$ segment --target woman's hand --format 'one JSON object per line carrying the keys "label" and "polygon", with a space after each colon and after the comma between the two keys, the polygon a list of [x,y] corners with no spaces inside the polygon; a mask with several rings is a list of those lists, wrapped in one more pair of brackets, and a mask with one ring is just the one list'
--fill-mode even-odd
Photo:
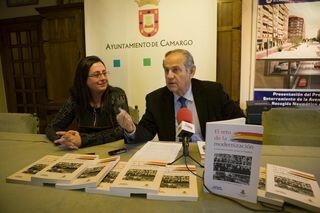
{"label": "woman's hand", "polygon": [[78,149],[81,145],[81,138],[79,132],[72,130],[68,130],[70,131],[57,131],[56,134],[62,136],[61,138],[54,141],[54,143],[60,143],[59,148],[64,149],[72,149],[70,150]]}

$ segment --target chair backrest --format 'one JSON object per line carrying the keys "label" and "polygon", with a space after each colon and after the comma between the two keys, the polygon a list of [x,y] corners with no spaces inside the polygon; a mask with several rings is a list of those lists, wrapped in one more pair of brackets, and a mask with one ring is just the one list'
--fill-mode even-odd
{"label": "chair backrest", "polygon": [[139,110],[137,104],[134,108],[130,106],[129,107],[129,113],[134,123],[138,124],[139,120]]}
{"label": "chair backrest", "polygon": [[262,117],[262,123],[264,130],[263,143],[270,145],[281,145],[304,146],[320,146],[320,109],[309,109],[287,108],[274,108],[269,111],[263,112]]}
{"label": "chair backrest", "polygon": [[35,133],[33,134],[39,133],[39,120],[37,116],[32,114],[26,113],[0,113],[0,131],[5,132],[29,133]]}

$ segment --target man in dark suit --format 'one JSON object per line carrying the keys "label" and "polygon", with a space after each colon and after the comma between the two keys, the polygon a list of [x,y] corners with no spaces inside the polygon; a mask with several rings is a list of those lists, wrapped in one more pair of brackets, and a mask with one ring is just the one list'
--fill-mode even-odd
{"label": "man in dark suit", "polygon": [[242,111],[228,96],[223,90],[221,84],[215,82],[203,81],[193,78],[196,68],[192,55],[186,50],[180,49],[176,49],[166,53],[163,63],[163,67],[165,72],[166,86],[149,93],[146,97],[146,111],[138,125],[134,125],[130,117],[125,111],[121,111],[117,116],[117,120],[120,126],[125,129],[128,142],[145,142],[153,139],[156,133],[160,141],[175,141],[177,124],[176,118],[177,112],[181,107],[187,107],[192,113],[195,126],[195,134],[191,137],[191,141],[204,140],[206,132],[206,122],[230,119],[244,116]]}

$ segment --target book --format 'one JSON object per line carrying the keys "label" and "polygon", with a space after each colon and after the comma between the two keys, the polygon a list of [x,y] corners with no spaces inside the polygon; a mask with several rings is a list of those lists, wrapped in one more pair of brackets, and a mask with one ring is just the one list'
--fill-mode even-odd
{"label": "book", "polygon": [[206,185],[207,189],[214,193],[239,199],[254,203],[257,203],[257,194],[259,171],[262,145],[263,127],[258,125],[251,125],[245,124],[245,118],[240,118],[231,120],[212,122],[207,122],[206,129],[206,142],[205,169],[204,184]]}
{"label": "book", "polygon": [[185,165],[176,165],[172,166],[167,166],[162,177],[159,192],[155,193],[147,193],[147,199],[161,200],[182,201],[197,201],[198,197],[197,177],[188,170],[188,168],[196,174],[196,167],[193,165],[188,165],[187,169]]}
{"label": "book", "polygon": [[260,167],[259,174],[259,180],[257,196],[258,196],[258,201],[274,205],[282,207],[284,203],[284,201],[283,199],[268,197],[266,195],[266,167]]}
{"label": "book", "polygon": [[144,162],[135,161],[133,162],[129,162],[124,169],[120,172],[119,176],[115,179],[114,183],[110,186],[110,190],[114,193],[121,194],[140,194],[155,193],[159,191],[159,189],[164,170],[164,166],[149,165]]}
{"label": "book", "polygon": [[127,162],[120,161],[110,172],[106,174],[106,175],[102,180],[97,187],[87,187],[86,186],[85,191],[89,193],[103,194],[121,196],[126,197],[130,197],[130,192],[124,193],[119,193],[110,190],[110,187],[123,169],[124,169],[127,164]]}
{"label": "book", "polygon": [[40,184],[47,183],[51,184],[62,183],[69,183],[82,173],[81,172],[85,170],[88,165],[96,164],[99,159],[99,155],[90,155],[76,154],[72,154],[68,153],[63,156],[58,160],[50,165],[46,168],[31,177],[31,181],[36,184]]}
{"label": "book", "polygon": [[89,187],[96,187],[102,180],[109,171],[119,162],[120,158],[119,156],[113,156],[115,157],[103,158],[105,159],[100,159],[98,163],[87,166],[87,167],[84,171],[80,173],[78,177],[69,183],[59,183],[55,184],[55,187],[61,189],[79,189]]}
{"label": "book", "polygon": [[54,162],[55,162],[62,156],[47,155],[27,166],[15,173],[11,175],[6,178],[6,182],[11,183],[30,184],[32,184],[31,179],[31,177],[47,167]]}
{"label": "book", "polygon": [[202,163],[204,163],[205,157],[205,142],[203,141],[197,141],[197,146],[199,151],[201,162]]}
{"label": "book", "polygon": [[279,166],[271,164],[267,164],[266,196],[270,197],[283,199],[284,201],[311,211],[320,212],[320,191],[319,186],[314,175],[300,171],[289,168]]}

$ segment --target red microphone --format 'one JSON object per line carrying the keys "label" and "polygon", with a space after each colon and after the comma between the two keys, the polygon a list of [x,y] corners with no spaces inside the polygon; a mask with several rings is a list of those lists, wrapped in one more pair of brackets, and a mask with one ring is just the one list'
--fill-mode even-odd
{"label": "red microphone", "polygon": [[191,136],[195,133],[195,127],[193,123],[192,122],[192,115],[191,111],[187,108],[182,108],[178,110],[177,115],[178,128],[177,129],[176,136],[182,138],[186,138],[189,140]]}
{"label": "red microphone", "polygon": [[191,111],[187,108],[182,108],[178,110],[177,115],[177,121],[179,125],[182,121],[184,121],[190,123],[192,123],[192,115]]}

